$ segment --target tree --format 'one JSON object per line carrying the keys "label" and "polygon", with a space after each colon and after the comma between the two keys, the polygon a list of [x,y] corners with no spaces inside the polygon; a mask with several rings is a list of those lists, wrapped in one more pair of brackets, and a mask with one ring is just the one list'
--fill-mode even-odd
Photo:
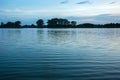
{"label": "tree", "polygon": [[62,27],[69,26],[70,25],[70,21],[66,20],[68,19],[56,18],[52,18],[54,19],[48,20],[48,22],[47,22],[49,27]]}
{"label": "tree", "polygon": [[7,28],[11,28],[15,27],[15,26],[13,22],[7,22],[5,26]]}
{"label": "tree", "polygon": [[54,26],[58,25],[58,18],[54,18],[50,20],[47,21],[49,22],[47,22],[49,26]]}
{"label": "tree", "polygon": [[30,27],[32,28],[34,28],[37,27],[33,24],[32,23]]}
{"label": "tree", "polygon": [[72,26],[76,26],[77,22],[75,21],[71,21],[71,24]]}
{"label": "tree", "polygon": [[1,28],[4,27],[4,23],[2,21],[0,26]]}
{"label": "tree", "polygon": [[38,28],[39,27],[43,27],[44,23],[45,22],[41,19],[40,19],[36,22]]}
{"label": "tree", "polygon": [[21,27],[21,22],[20,21],[16,21],[14,24],[15,27],[18,28],[16,27]]}

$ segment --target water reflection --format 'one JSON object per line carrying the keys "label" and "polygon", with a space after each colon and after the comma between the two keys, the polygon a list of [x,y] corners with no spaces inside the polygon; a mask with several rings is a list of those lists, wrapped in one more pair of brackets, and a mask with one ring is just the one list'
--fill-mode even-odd
{"label": "water reflection", "polygon": [[15,30],[10,29],[6,30],[7,29],[1,29],[0,32],[0,42],[7,42],[12,41],[10,42],[18,43],[22,45],[25,45],[26,42],[26,46],[31,44],[33,45],[30,45],[34,47],[43,45],[48,45],[57,46],[55,45],[61,46],[63,47],[73,49],[71,48],[84,49],[88,48],[91,49],[98,49],[109,50],[113,51],[113,50],[117,51],[118,50],[119,52],[120,46],[120,30],[118,29],[61,29],[32,29],[19,29]]}
{"label": "water reflection", "polygon": [[2,29],[1,31],[0,29],[0,41],[3,42],[5,41],[10,42],[11,41],[12,42],[16,42],[16,43],[20,41],[21,37],[21,30],[11,30],[13,29],[9,30]]}
{"label": "water reflection", "polygon": [[120,53],[119,55],[120,49],[120,29],[14,29],[16,30],[8,29],[0,29],[0,65],[0,76],[0,80],[18,80],[22,79],[29,80],[37,80],[35,79],[42,80],[81,80],[79,79],[86,80],[115,80],[120,79],[120,75],[119,77],[120,71]]}
{"label": "water reflection", "polygon": [[65,42],[68,40],[69,40],[69,31],[48,31],[48,40],[53,43],[55,44],[59,43],[57,44]]}
{"label": "water reflection", "polygon": [[48,30],[46,29],[42,30],[37,30],[37,39],[39,43],[47,42],[48,40]]}
{"label": "water reflection", "polygon": [[111,50],[117,50],[115,49],[119,50],[120,42],[119,43],[120,38],[120,34],[118,33],[120,33],[119,29],[73,29],[75,30],[71,29],[66,29],[62,30],[56,29],[57,30],[53,29],[55,30],[48,29],[44,29],[46,30],[37,30],[37,34],[38,40],[40,43],[41,41],[47,44],[58,45],[62,45],[62,47],[75,48],[83,48],[96,49]]}

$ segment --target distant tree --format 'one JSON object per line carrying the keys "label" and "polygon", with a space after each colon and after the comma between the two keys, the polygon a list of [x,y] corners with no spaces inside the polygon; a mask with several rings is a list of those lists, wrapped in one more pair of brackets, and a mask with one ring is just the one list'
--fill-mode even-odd
{"label": "distant tree", "polygon": [[31,28],[34,28],[37,27],[33,24],[32,23]]}
{"label": "distant tree", "polygon": [[39,27],[43,27],[44,23],[45,22],[41,19],[40,19],[36,22],[38,28]]}
{"label": "distant tree", "polygon": [[49,26],[54,26],[60,24],[58,22],[58,18],[54,18],[50,20],[47,21],[49,22],[47,22]]}
{"label": "distant tree", "polygon": [[4,25],[3,21],[2,23],[1,21],[1,26]]}
{"label": "distant tree", "polygon": [[14,24],[17,29],[17,27],[20,28],[21,26],[21,21],[16,21]]}
{"label": "distant tree", "polygon": [[60,27],[64,27],[69,25],[70,23],[71,22],[66,19],[58,18],[54,18],[50,20],[47,21],[49,22],[47,22],[49,27],[57,27],[55,28]]}
{"label": "distant tree", "polygon": [[66,20],[68,19],[63,19],[63,25],[70,25],[70,21]]}
{"label": "distant tree", "polygon": [[81,25],[83,26],[81,27],[90,28],[94,27],[94,24],[89,23],[85,23]]}
{"label": "distant tree", "polygon": [[15,27],[15,26],[13,22],[7,22],[5,26],[7,28],[11,28]]}
{"label": "distant tree", "polygon": [[104,24],[104,27],[109,28],[120,28],[120,24],[118,23],[110,23],[108,24]]}
{"label": "distant tree", "polygon": [[71,21],[71,24],[72,26],[76,26],[77,22],[75,21]]}
{"label": "distant tree", "polygon": [[0,26],[1,28],[5,26],[3,25],[5,25],[2,21]]}
{"label": "distant tree", "polygon": [[1,27],[4,28],[20,28],[22,26],[20,24],[22,23],[19,21],[15,21],[17,22],[7,22],[6,24],[2,23],[1,22]]}
{"label": "distant tree", "polygon": [[0,28],[120,28],[120,23],[114,23],[102,24],[98,24],[86,23],[77,25],[77,22],[76,21],[72,21],[70,22],[69,20],[61,18],[53,18],[49,20],[48,19],[48,23],[47,21],[48,25],[44,25],[44,21],[41,19],[40,19],[37,21],[36,22],[37,26],[33,24],[29,25],[25,25],[21,26],[21,21],[11,22],[4,23],[2,22],[1,21]]}
{"label": "distant tree", "polygon": [[32,26],[28,25],[23,25],[22,28],[30,28]]}

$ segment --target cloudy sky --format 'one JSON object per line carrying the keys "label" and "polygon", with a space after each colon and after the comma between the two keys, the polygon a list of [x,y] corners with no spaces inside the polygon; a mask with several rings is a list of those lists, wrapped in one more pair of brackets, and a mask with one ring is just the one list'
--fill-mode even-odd
{"label": "cloudy sky", "polygon": [[113,22],[114,23],[120,23],[120,0],[0,0],[0,22],[4,22],[11,21],[21,20],[23,23],[24,24],[28,24],[35,23],[36,20],[40,18],[46,20],[50,18],[56,17],[61,18],[66,18],[70,20],[75,20],[79,23],[97,23],[101,24]]}

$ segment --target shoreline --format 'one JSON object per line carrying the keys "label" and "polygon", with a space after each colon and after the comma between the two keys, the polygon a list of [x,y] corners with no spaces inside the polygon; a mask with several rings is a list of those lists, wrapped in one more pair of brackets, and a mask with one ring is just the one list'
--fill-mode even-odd
{"label": "shoreline", "polygon": [[111,28],[105,27],[79,27],[81,28],[75,27],[73,28],[69,27],[63,28],[59,27],[53,28],[54,27],[44,28],[38,28],[32,27],[34,28],[28,28],[24,27],[24,28],[0,28],[1,29],[25,29],[25,28],[28,29],[93,29],[91,28],[95,29],[94,28],[104,29],[104,28],[108,29],[112,28],[110,29],[115,28],[120,28],[120,27],[109,27]]}

